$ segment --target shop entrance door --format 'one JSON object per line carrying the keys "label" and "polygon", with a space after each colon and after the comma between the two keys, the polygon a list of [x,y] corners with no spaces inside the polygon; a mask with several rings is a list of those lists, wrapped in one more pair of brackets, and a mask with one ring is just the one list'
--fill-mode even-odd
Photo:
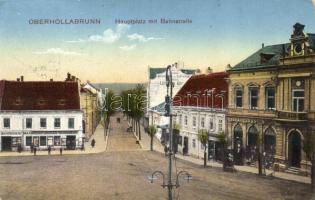
{"label": "shop entrance door", "polygon": [[67,136],[66,139],[66,145],[67,149],[71,150],[75,150],[76,146],[76,136]]}
{"label": "shop entrance door", "polygon": [[11,151],[12,149],[12,141],[11,137],[3,137],[1,138],[2,142],[2,151]]}

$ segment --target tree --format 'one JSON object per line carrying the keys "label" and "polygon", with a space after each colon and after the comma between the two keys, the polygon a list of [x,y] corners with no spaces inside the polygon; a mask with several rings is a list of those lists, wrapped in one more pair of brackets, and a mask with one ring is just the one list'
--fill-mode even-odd
{"label": "tree", "polygon": [[258,147],[257,149],[258,153],[257,151],[258,157],[258,175],[261,176],[263,175],[262,171],[263,167],[263,163],[262,152],[262,139],[260,135],[258,135],[257,138],[257,143]]}
{"label": "tree", "polygon": [[227,141],[226,136],[224,132],[220,132],[218,136],[218,140],[222,148],[221,151],[221,159],[223,163],[223,169],[225,172],[226,168],[227,163],[226,165],[227,160],[226,162],[226,157],[225,152],[226,154],[226,149]]}
{"label": "tree", "polygon": [[205,145],[207,145],[209,137],[209,134],[207,130],[203,129],[202,129],[198,131],[198,139],[204,147],[204,167],[206,167],[207,163],[207,148],[206,150],[207,146]]}
{"label": "tree", "polygon": [[153,139],[157,131],[156,127],[154,125],[150,125],[148,129],[148,133],[151,139],[150,144],[150,150],[153,151]]}
{"label": "tree", "polygon": [[110,117],[115,113],[114,104],[113,106],[114,102],[115,95],[114,92],[111,90],[109,90],[105,95],[105,99],[103,104],[101,112],[103,113],[103,122],[104,130],[105,134],[107,134],[109,127],[110,121]]}
{"label": "tree", "polygon": [[311,161],[312,166],[311,167],[311,186],[314,192],[315,190],[315,139],[314,134],[310,133],[309,133],[305,135],[303,142],[303,151],[305,152],[307,159]]}

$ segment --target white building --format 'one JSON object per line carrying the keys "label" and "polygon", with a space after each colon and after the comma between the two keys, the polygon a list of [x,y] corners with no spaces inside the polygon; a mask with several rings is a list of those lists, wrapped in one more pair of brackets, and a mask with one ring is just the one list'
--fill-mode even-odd
{"label": "white building", "polygon": [[[164,126],[168,124],[168,118],[163,116],[164,112],[164,105],[165,97],[167,93],[166,82],[166,67],[164,68],[149,68],[149,81],[147,87],[147,112],[146,117],[148,118],[150,126],[152,124],[159,126]],[[173,96],[176,94],[196,70],[188,69],[181,69],[176,62],[171,68],[174,85],[173,92]],[[162,133],[160,127],[157,132],[157,136],[159,140]]]}
{"label": "white building", "polygon": [[24,150],[29,150],[32,145],[38,149],[47,149],[49,145],[53,148],[63,148],[70,149],[81,148],[84,136],[82,132],[82,126],[83,114],[80,109],[78,83],[76,82],[35,82],[13,81],[0,81],[0,151],[13,151],[17,150],[19,146]]}
{"label": "white building", "polygon": [[225,79],[228,75],[224,72],[220,72],[218,73],[213,73],[205,75],[195,75],[190,78],[176,95],[173,100],[173,112],[176,116],[174,119],[174,123],[178,124],[180,128],[180,134],[179,138],[178,151],[186,155],[191,155],[197,157],[202,158],[204,153],[204,147],[198,139],[198,134],[200,130],[206,130],[209,134],[209,140],[206,148],[209,158],[220,159],[220,145],[218,140],[218,136],[221,132],[225,132],[225,109],[228,102],[227,89],[227,83]]}

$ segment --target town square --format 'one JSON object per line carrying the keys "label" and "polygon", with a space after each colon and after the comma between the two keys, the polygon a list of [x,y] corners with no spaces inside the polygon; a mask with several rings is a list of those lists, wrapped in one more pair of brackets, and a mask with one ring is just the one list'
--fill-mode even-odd
{"label": "town square", "polygon": [[74,0],[44,1],[0,0],[0,200],[45,200],[110,199],[227,200],[315,200],[315,0],[264,1],[242,0],[238,1],[218,0],[209,1],[203,0],[146,1],[142,0]]}

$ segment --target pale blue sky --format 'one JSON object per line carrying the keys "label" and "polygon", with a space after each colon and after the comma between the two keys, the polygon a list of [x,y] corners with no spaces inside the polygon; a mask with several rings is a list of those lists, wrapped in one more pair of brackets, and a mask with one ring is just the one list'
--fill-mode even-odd
{"label": "pale blue sky", "polygon": [[[227,64],[235,65],[247,56],[257,50],[263,42],[267,45],[288,42],[294,23],[299,22],[306,25],[306,32],[315,32],[315,8],[312,4],[312,0],[268,0],[264,1],[244,0],[175,0],[171,1],[163,0],[54,0],[35,0],[31,1],[19,0],[0,0],[0,58],[4,61],[1,67],[2,71],[0,79],[13,79],[21,73],[30,79],[44,79],[52,77],[58,79],[62,79],[68,70],[84,80],[88,79],[95,82],[131,82],[146,81],[147,75],[147,66],[164,66],[177,61],[185,62],[185,66],[197,67],[202,69],[211,66],[217,71],[223,70]],[[159,18],[182,19],[192,19],[192,24],[171,25],[157,24],[133,25],[119,29],[115,23],[115,19],[161,19]],[[91,25],[29,25],[29,19],[57,19],[95,18],[101,19],[101,24]],[[102,37],[92,41],[91,36]],[[107,40],[109,36],[118,38],[111,40]],[[103,34],[104,30],[108,34]],[[132,40],[132,36],[137,39]]]}

